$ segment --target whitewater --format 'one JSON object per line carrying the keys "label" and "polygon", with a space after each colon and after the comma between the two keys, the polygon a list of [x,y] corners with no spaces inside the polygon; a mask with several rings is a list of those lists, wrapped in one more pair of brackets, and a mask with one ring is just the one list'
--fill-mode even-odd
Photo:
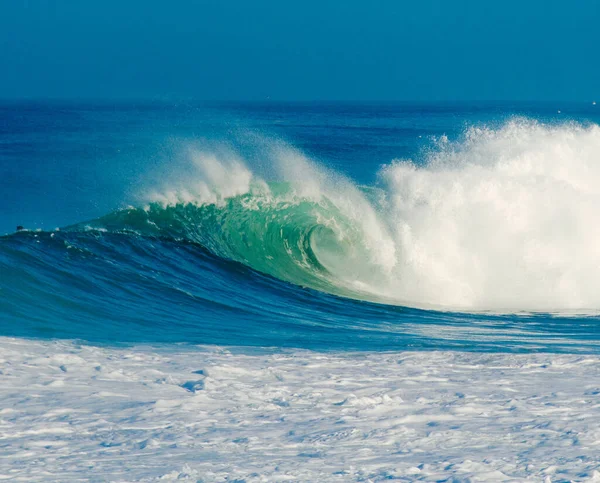
{"label": "whitewater", "polygon": [[600,293],[600,117],[591,106],[568,105],[559,119],[552,105],[273,104],[173,106],[7,105],[0,108],[0,182],[5,198],[0,225],[6,233],[0,240],[0,478],[12,481],[468,481],[600,481],[599,443]]}
{"label": "whitewater", "polygon": [[446,352],[356,353],[319,353],[304,351],[249,353],[227,347],[160,347],[108,348],[62,342],[27,341],[3,338],[0,342],[2,370],[0,424],[0,479],[11,481],[249,481],[578,481],[599,482],[600,357],[594,356],[539,354],[519,355]]}

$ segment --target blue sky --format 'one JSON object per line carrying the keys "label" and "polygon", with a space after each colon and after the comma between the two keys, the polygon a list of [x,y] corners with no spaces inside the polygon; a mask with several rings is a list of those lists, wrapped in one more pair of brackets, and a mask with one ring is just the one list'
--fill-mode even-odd
{"label": "blue sky", "polygon": [[561,100],[591,100],[600,97],[600,66],[596,51],[600,45],[600,2],[593,0],[535,0],[473,1],[469,0],[369,1],[284,1],[198,0],[164,1],[0,0],[0,98],[63,98],[249,100],[277,99],[292,100],[464,100],[468,99]]}

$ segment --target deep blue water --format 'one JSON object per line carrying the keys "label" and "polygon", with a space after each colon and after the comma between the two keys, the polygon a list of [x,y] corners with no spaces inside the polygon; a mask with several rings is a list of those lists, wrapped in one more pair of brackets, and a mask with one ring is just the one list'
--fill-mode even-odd
{"label": "deep blue water", "polygon": [[[499,351],[600,351],[600,323],[593,297],[581,295],[576,289],[588,289],[593,276],[581,270],[571,277],[573,304],[566,297],[546,311],[527,303],[526,292],[509,306],[484,305],[495,297],[481,295],[482,302],[471,310],[446,292],[417,301],[397,296],[380,274],[381,266],[365,263],[375,249],[369,242],[373,229],[361,220],[374,216],[392,239],[399,219],[388,214],[396,192],[382,188],[381,167],[397,159],[412,159],[417,167],[427,163],[445,137],[466,153],[473,153],[466,131],[477,125],[500,133],[511,120],[522,119],[567,133],[573,123],[588,127],[600,122],[600,110],[589,103],[514,104],[504,103],[421,104],[399,103],[317,103],[141,104],[6,102],[0,105],[0,220],[0,258],[0,336],[71,338],[107,343],[172,342],[347,350],[444,349]],[[594,131],[580,141],[587,157],[594,148]],[[493,141],[477,159],[506,145]],[[437,271],[426,279],[428,286],[436,286]],[[527,270],[527,280],[536,284],[536,271]],[[362,288],[366,285],[384,288],[382,294]],[[363,201],[375,214],[360,214]],[[276,164],[284,156],[287,176]],[[252,173],[251,189],[248,193],[245,173]],[[493,292],[500,294],[510,286],[496,285]],[[538,290],[535,303],[547,305]],[[319,178],[318,195],[310,186]],[[515,284],[524,272],[515,269]],[[25,230],[14,234],[17,224]]]}

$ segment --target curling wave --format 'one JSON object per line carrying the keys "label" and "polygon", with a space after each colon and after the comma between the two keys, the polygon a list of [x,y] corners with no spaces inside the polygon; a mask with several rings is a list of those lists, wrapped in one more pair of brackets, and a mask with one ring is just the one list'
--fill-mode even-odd
{"label": "curling wave", "polygon": [[365,298],[361,288],[366,286],[363,281],[376,266],[368,251],[369,240],[361,225],[345,214],[327,198],[317,202],[304,198],[295,198],[288,185],[271,185],[268,193],[241,195],[225,200],[219,205],[190,203],[165,206],[154,203],[142,209],[132,208],[116,212],[94,221],[68,228],[68,231],[100,230],[154,237],[163,237],[197,243],[218,257],[242,263],[253,269],[281,280],[323,291],[355,298]]}
{"label": "curling wave", "polygon": [[176,188],[164,190],[144,209],[132,209],[112,214],[90,225],[119,230],[125,228],[147,234],[161,234],[196,241],[217,255],[244,263],[259,271],[287,281],[344,296],[401,305],[469,310],[543,311],[600,309],[600,127],[573,124],[552,126],[518,118],[498,128],[470,128],[457,143],[440,137],[421,160],[398,160],[381,169],[376,187],[357,187],[344,178],[311,162],[293,149],[279,145],[271,155],[284,182],[269,185],[253,173],[238,159],[220,159],[195,152],[193,156],[198,174]]}

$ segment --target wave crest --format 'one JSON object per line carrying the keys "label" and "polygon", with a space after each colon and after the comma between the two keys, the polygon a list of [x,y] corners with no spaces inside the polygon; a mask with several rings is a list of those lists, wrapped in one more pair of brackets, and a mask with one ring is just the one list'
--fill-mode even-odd
{"label": "wave crest", "polygon": [[455,143],[442,137],[418,160],[397,160],[381,169],[377,186],[359,188],[345,178],[306,159],[300,152],[276,142],[267,155],[281,181],[267,183],[236,156],[221,157],[196,151],[191,154],[196,174],[154,194],[145,209],[129,209],[95,221],[92,226],[194,240],[221,257],[233,259],[286,281],[350,297],[404,305],[502,311],[534,310],[597,309],[600,303],[600,127],[574,124],[548,125],[518,118],[496,128],[472,127]]}

